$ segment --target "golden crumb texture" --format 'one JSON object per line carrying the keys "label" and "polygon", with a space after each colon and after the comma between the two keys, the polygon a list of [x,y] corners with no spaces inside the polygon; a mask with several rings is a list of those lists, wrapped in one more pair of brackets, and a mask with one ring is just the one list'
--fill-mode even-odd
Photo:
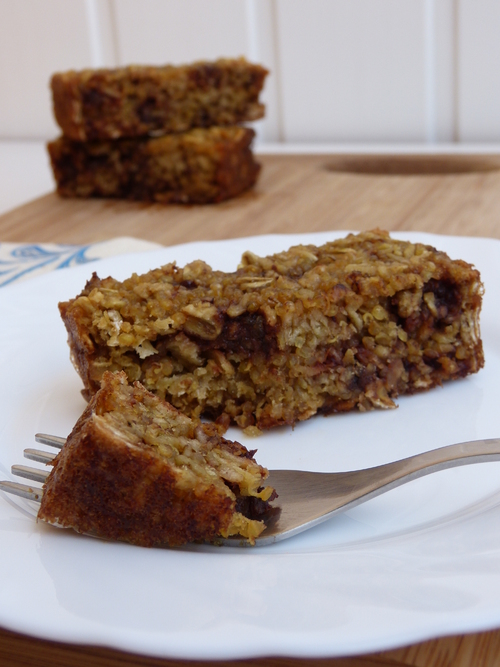
{"label": "golden crumb texture", "polygon": [[228,125],[257,120],[264,115],[264,106],[258,99],[268,71],[259,65],[249,63],[244,58],[227,59],[176,66],[129,66],[124,68],[74,71],[54,74],[51,81],[54,115],[65,136],[75,141],[87,141],[179,132],[184,132],[192,128]]}
{"label": "golden crumb texture", "polygon": [[316,414],[395,407],[394,399],[400,395],[421,392],[481,370],[484,360],[479,321],[483,290],[479,272],[463,260],[452,260],[445,253],[427,245],[392,239],[386,231],[374,230],[329,242],[322,246],[300,245],[264,258],[246,251],[235,273],[216,271],[200,260],[182,267],[171,264],[121,282],[109,277],[102,280],[94,274],[79,296],[58,306],[68,332],[72,360],[84,383],[84,395],[90,399],[99,389],[104,372],[123,370],[131,381],[140,381],[146,388],[194,419],[205,415],[221,423],[264,429],[308,419]]}
{"label": "golden crumb texture", "polygon": [[99,197],[122,198],[167,203],[200,204],[217,203],[236,196],[253,186],[259,174],[260,166],[255,160],[251,148],[254,131],[240,126],[225,127],[197,128],[184,133],[166,135],[156,138],[121,139],[110,141],[77,142],[63,137],[47,144],[59,195],[67,197]]}
{"label": "golden crumb texture", "polygon": [[275,491],[264,483],[269,471],[256,463],[251,453],[243,445],[224,439],[216,426],[187,417],[167,403],[144,389],[140,383],[129,384],[125,373],[104,373],[101,388],[93,397],[57,457],[45,484],[38,518],[55,525],[113,540],[118,540],[149,547],[163,544],[173,546],[195,541],[212,541],[233,535],[244,537],[252,543],[265,528],[265,517],[276,512],[268,503],[276,497]]}

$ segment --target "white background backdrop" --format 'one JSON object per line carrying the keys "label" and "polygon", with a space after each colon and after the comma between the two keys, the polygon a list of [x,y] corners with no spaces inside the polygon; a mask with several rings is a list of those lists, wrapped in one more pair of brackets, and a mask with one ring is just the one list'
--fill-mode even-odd
{"label": "white background backdrop", "polygon": [[495,142],[500,140],[500,0],[15,0],[0,0],[0,138],[20,139],[51,138],[58,133],[51,115],[48,81],[52,72],[74,68],[122,65],[132,63],[162,64],[240,55],[267,65],[272,72],[266,84],[267,117],[259,126],[259,142],[407,142],[418,143],[455,142]]}

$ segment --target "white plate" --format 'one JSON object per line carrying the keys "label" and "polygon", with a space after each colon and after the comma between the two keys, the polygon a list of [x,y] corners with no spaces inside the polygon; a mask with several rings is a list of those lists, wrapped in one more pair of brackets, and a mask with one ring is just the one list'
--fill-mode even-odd
{"label": "white plate", "polygon": [[[146,549],[100,541],[35,523],[33,505],[2,494],[0,501],[0,626],[52,640],[103,645],[155,656],[192,659],[231,659],[272,655],[320,657],[356,654],[389,648],[444,634],[482,630],[500,626],[500,463],[488,463],[445,471],[406,485],[292,539],[270,547],[240,550],[198,546],[181,549]],[[236,430],[229,434],[258,450],[257,460],[266,466],[327,470],[343,470],[375,465],[454,442],[500,436],[498,381],[500,374],[500,245],[499,241],[403,233],[394,236],[427,242],[475,264],[481,271],[487,289],[481,321],[487,364],[479,374],[421,395],[399,399],[399,409],[315,418],[294,428],[281,428],[249,442]],[[80,381],[69,361],[65,330],[58,314],[57,301],[77,295],[93,270],[120,278],[175,260],[180,264],[201,257],[217,268],[233,270],[245,248],[264,255],[300,242],[320,243],[344,234],[336,232],[312,235],[258,237],[221,242],[189,244],[146,254],[124,256],[50,274],[0,290],[0,370],[1,374],[0,475],[8,478],[11,464],[22,461],[22,448],[32,446],[36,431],[67,435],[84,406]]]}

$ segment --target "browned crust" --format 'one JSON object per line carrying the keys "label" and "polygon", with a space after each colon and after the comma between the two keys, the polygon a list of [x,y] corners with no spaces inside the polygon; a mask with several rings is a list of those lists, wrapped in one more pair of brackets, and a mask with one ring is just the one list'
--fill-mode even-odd
{"label": "browned crust", "polygon": [[98,427],[90,422],[81,427],[76,443],[74,434],[66,445],[45,485],[42,503],[38,515],[40,519],[85,533],[91,533],[107,539],[125,541],[141,546],[149,547],[162,544],[178,545],[188,542],[202,540],[213,541],[228,526],[234,511],[234,504],[229,497],[220,495],[213,487],[206,489],[198,496],[181,492],[175,485],[175,477],[159,458],[146,452],[133,451],[117,439],[111,443],[109,433],[100,431]]}
{"label": "browned crust", "polygon": [[[113,430],[95,417],[108,411],[116,401],[116,389],[125,381],[125,374],[106,373],[101,390],[95,394],[69,436],[66,443],[54,462],[53,468],[46,482],[38,518],[57,525],[112,540],[126,541],[136,545],[149,547],[164,544],[173,546],[195,541],[213,541],[226,531],[236,510],[239,490],[235,486],[236,499],[202,479],[195,488],[187,486],[173,466],[152,447],[145,445],[131,446],[123,435]],[[217,447],[239,457],[253,461],[252,453],[239,443],[224,440],[212,425],[193,422],[193,429],[202,428],[206,437],[217,442]],[[262,518],[269,507],[267,502],[249,498],[247,517],[260,510]],[[136,383],[131,401],[143,401],[146,395],[158,401]],[[165,405],[171,414],[180,414],[171,406]],[[266,471],[260,467],[263,476]]]}
{"label": "browned crust", "polygon": [[250,129],[238,127],[215,128],[197,129],[184,133],[149,139],[122,139],[114,141],[88,142],[75,142],[62,137],[48,144],[48,148],[58,193],[66,197],[114,197],[170,203],[186,203],[203,204],[220,202],[238,195],[254,185],[261,167],[255,160],[250,148],[255,133]]}
{"label": "browned crust", "polygon": [[[180,269],[173,264],[123,282],[95,277],[77,299],[59,305],[68,333],[72,357],[89,397],[98,389],[103,369],[123,370],[168,400],[187,414],[231,421],[243,427],[269,428],[306,419],[315,414],[392,407],[397,396],[428,390],[450,380],[462,378],[481,369],[485,363],[478,322],[483,292],[479,272],[465,262],[452,259],[431,247],[392,240],[386,232],[373,231],[326,244],[320,248],[300,246],[264,259],[245,254],[242,266],[233,274],[218,272],[199,261]],[[107,340],[114,334],[115,324],[106,331],[108,293],[124,303],[114,315],[123,321],[123,332],[109,346]],[[151,347],[141,359],[141,339],[135,326]],[[164,335],[157,323],[166,323]]]}
{"label": "browned crust", "polygon": [[75,141],[83,141],[141,136],[156,133],[183,132],[195,127],[207,127],[215,125],[232,125],[240,122],[257,120],[264,115],[264,106],[257,100],[268,72],[264,67],[249,63],[241,59],[220,59],[214,62],[199,62],[191,65],[154,67],[150,66],[132,66],[115,69],[72,71],[52,75],[51,85],[55,117],[64,134]]}

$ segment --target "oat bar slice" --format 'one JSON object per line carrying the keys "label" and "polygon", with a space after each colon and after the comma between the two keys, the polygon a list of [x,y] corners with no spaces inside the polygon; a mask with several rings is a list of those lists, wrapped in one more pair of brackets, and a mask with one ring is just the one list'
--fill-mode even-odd
{"label": "oat bar slice", "polygon": [[213,424],[203,424],[182,414],[170,405],[147,391],[138,383],[128,385],[125,373],[104,373],[101,389],[94,396],[55,460],[53,468],[46,482],[38,518],[53,524],[113,540],[120,540],[143,546],[178,545],[194,541],[212,541],[232,535],[239,535],[252,541],[265,529],[264,517],[274,513],[268,502],[277,495],[264,483],[269,471],[256,463],[251,452],[238,443],[224,439]]}
{"label": "oat bar slice", "polygon": [[244,427],[268,428],[307,419],[315,414],[394,407],[396,396],[422,391],[478,371],[484,363],[479,321],[483,289],[479,272],[465,261],[454,260],[431,246],[392,239],[387,232],[376,230],[329,242],[322,246],[301,245],[265,258],[246,252],[235,273],[216,272],[200,260],[181,268],[173,264],[122,281],[94,276],[79,296],[59,305],[68,333],[72,359],[83,381],[85,396],[90,397],[98,390],[104,370],[122,370],[190,416],[204,415]]}
{"label": "oat bar slice", "polygon": [[84,141],[180,132],[196,127],[207,127],[215,125],[229,125],[260,119],[264,114],[264,107],[258,98],[268,71],[261,66],[249,63],[243,58],[218,60],[178,66],[132,66],[115,69],[72,71],[54,74],[51,80],[54,112],[57,122],[66,136],[77,141]]}
{"label": "oat bar slice", "polygon": [[185,133],[167,135],[157,138],[123,139],[112,141],[76,142],[63,137],[47,145],[49,151],[58,194],[67,197],[113,197],[167,203],[215,203],[237,196],[254,185],[261,167],[254,159],[250,146],[255,133],[250,129],[234,126],[191,130]]}

